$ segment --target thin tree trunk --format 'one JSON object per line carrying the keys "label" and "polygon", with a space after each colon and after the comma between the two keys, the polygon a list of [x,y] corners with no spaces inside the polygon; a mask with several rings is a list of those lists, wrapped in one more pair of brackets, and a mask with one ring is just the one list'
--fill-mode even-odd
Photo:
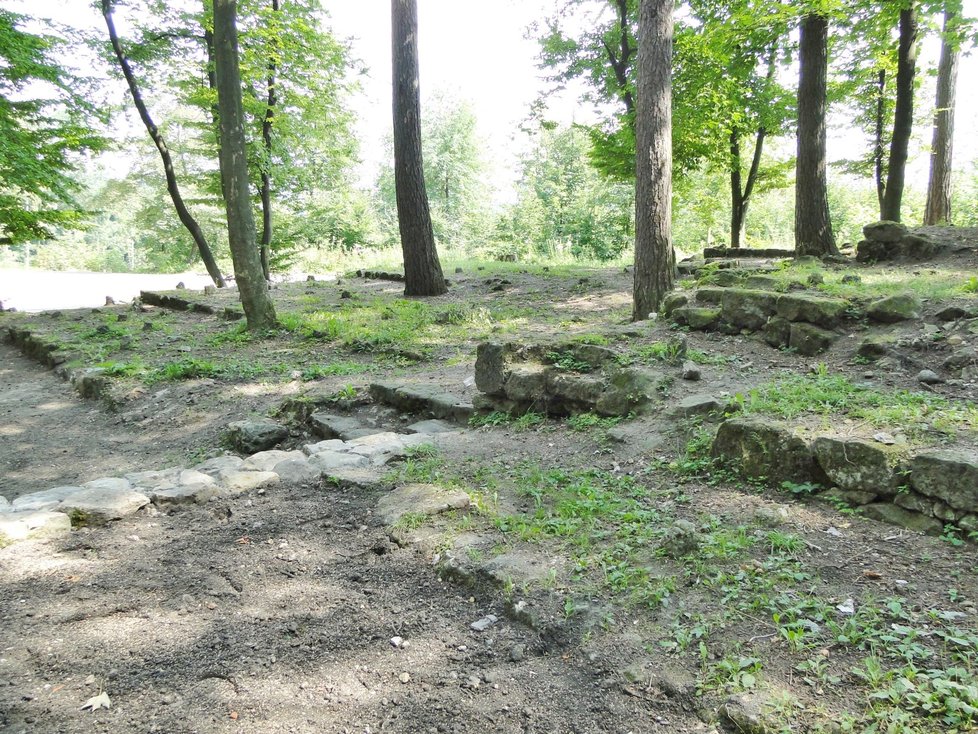
{"label": "thin tree trunk", "polygon": [[640,0],[636,130],[636,228],[633,306],[633,321],[648,319],[650,313],[657,312],[664,296],[672,289],[676,277],[675,255],[672,243],[672,182],[671,85],[674,0]]}
{"label": "thin tree trunk", "polygon": [[795,225],[795,249],[797,255],[813,255],[819,257],[838,254],[832,230],[828,201],[826,169],[826,112],[828,19],[823,15],[811,14],[803,17],[800,28],[798,102]]}
{"label": "thin tree trunk", "polygon": [[392,0],[393,116],[396,200],[405,272],[405,296],[437,296],[446,292],[447,288],[436,250],[424,177],[421,141],[417,0]]}
{"label": "thin tree trunk", "polygon": [[153,120],[143,100],[133,72],[119,40],[112,16],[111,0],[102,0],[102,11],[113,50],[125,78],[138,113],[159,153],[163,164],[167,188],[177,214],[181,222],[190,234],[210,277],[217,287],[225,287],[226,283],[199,224],[187,208],[180,192],[171,155],[163,137]]}
{"label": "thin tree trunk", "polygon": [[741,154],[738,130],[731,130],[730,141],[731,223],[731,248],[738,248],[742,246],[742,240],[745,227],[747,212],[759,173],[766,133],[764,126],[758,128],[755,139],[755,145],[750,168],[744,182],[741,167]]}
{"label": "thin tree trunk", "polygon": [[918,27],[916,9],[912,4],[909,9],[901,10],[900,17],[900,33],[894,123],[883,203],[881,215],[883,220],[900,221],[902,200],[905,181],[905,171],[913,122],[914,84],[917,50],[917,37]]}
{"label": "thin tree trunk", "polygon": [[928,194],[923,223],[927,225],[949,224],[951,217],[951,174],[952,146],[958,63],[958,39],[954,37],[954,26],[959,10],[960,3],[950,0],[946,3],[941,53],[938,70],[936,104],[931,154]]}
{"label": "thin tree trunk", "polygon": [[[280,52],[278,40],[276,36],[269,54],[266,83],[267,87],[267,95],[266,110],[262,125],[262,136],[265,155],[261,173],[260,195],[262,207],[262,229],[259,246],[263,273],[266,281],[270,281],[270,250],[272,238],[272,221],[271,178],[272,134],[277,98],[276,89],[277,59]],[[280,9],[279,0],[272,0],[272,10],[277,13]]]}
{"label": "thin tree trunk", "polygon": [[[214,93],[213,102],[210,106],[210,111],[213,130],[218,151],[220,151],[221,144],[220,127],[220,118],[217,100],[217,84],[215,68],[214,49],[214,38],[212,29],[204,28],[204,39],[207,56],[207,73],[209,89]],[[222,177],[218,176],[220,184],[222,199],[224,196],[224,182]]]}
{"label": "thin tree trunk", "polygon": [[884,141],[884,131],[886,119],[886,94],[887,76],[885,68],[878,71],[875,93],[876,97],[875,128],[874,133],[874,172],[880,218],[883,219],[883,206],[885,190],[885,157],[886,151]]}
{"label": "thin tree trunk", "polygon": [[230,248],[241,302],[245,312],[249,329],[268,329],[276,326],[276,314],[262,270],[256,239],[256,229],[252,210],[241,92],[236,21],[236,0],[213,0],[215,65],[221,133],[220,162],[221,174],[224,186]]}
{"label": "thin tree trunk", "polygon": [[605,41],[602,41],[606,54],[614,72],[619,94],[625,106],[626,112],[626,118],[630,124],[634,125],[635,101],[630,87],[629,74],[631,59],[635,51],[628,32],[628,0],[615,0],[617,14],[619,26],[619,43],[617,49]]}

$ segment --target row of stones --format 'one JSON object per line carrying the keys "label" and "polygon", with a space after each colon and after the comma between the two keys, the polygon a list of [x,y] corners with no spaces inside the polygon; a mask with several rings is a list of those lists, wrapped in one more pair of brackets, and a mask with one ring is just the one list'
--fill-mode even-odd
{"label": "row of stones", "polygon": [[[854,306],[848,300],[797,293],[781,293],[760,289],[721,287],[705,287],[695,291],[695,306],[687,293],[673,293],[665,298],[662,308],[663,316],[678,324],[696,330],[718,330],[725,333],[740,333],[744,331],[762,331],[765,341],[775,347],[790,347],[808,357],[826,351],[837,338],[835,331],[846,319],[858,315]],[[894,323],[904,320],[920,318],[922,306],[917,296],[907,293],[883,298],[869,305],[865,313],[870,319],[882,323]]]}
{"label": "row of stones", "polygon": [[99,524],[122,518],[150,504],[162,508],[180,504],[203,502],[281,483],[311,483],[324,478],[355,483],[376,481],[381,467],[419,445],[437,443],[438,436],[419,433],[410,435],[382,432],[346,441],[335,439],[305,445],[300,451],[266,450],[247,457],[225,456],[213,458],[193,467],[131,473],[121,477],[100,478],[77,486],[62,486],[21,496],[11,502],[0,496],[0,536],[8,542],[43,535],[58,534],[70,530],[72,524]]}
{"label": "row of stones", "polygon": [[978,530],[978,452],[964,449],[937,449],[911,454],[906,446],[853,437],[821,436],[810,442],[780,422],[752,416],[729,419],[721,424],[712,448],[714,457],[732,465],[748,477],[761,477],[776,484],[814,482],[834,487],[833,493],[850,504],[861,506],[867,516],[933,534],[940,534],[945,523],[953,523],[967,533]]}

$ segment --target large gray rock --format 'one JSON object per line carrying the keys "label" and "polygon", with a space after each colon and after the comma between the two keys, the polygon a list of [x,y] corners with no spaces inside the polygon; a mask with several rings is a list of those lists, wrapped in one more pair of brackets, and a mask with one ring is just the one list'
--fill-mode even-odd
{"label": "large gray rock", "polygon": [[873,242],[890,243],[895,243],[901,240],[908,232],[907,227],[898,222],[887,220],[883,220],[863,226],[863,233],[866,239]]}
{"label": "large gray rock", "polygon": [[14,511],[40,511],[51,510],[57,507],[68,497],[83,490],[78,486],[62,486],[17,497],[12,501],[11,506]]}
{"label": "large gray rock", "polygon": [[866,505],[861,508],[864,515],[868,518],[895,525],[929,535],[940,535],[943,530],[943,523],[935,518],[926,516],[922,514],[908,510],[891,503],[885,502]]}
{"label": "large gray rock", "polygon": [[24,510],[0,513],[0,548],[4,543],[29,539],[62,536],[71,533],[71,521],[68,515],[60,512]]}
{"label": "large gray rock", "polygon": [[548,377],[552,371],[550,367],[537,363],[524,363],[511,366],[503,388],[503,393],[508,398],[515,401],[526,402],[542,401],[546,399]]}
{"label": "large gray rock", "polygon": [[307,444],[302,447],[302,451],[307,457],[325,451],[340,451],[345,450],[346,444],[343,440],[337,439],[330,439],[311,444]]}
{"label": "large gray rock", "polygon": [[770,316],[774,314],[779,295],[768,291],[729,288],[724,290],[721,301],[722,318],[728,323],[738,327],[753,330],[757,330],[763,327]]}
{"label": "large gray rock", "polygon": [[856,438],[819,437],[813,444],[814,455],[819,465],[831,481],[842,490],[867,492],[888,497],[895,495],[901,482],[904,463],[908,457],[905,448]]}
{"label": "large gray rock", "polygon": [[881,323],[895,323],[906,320],[920,319],[922,312],[922,305],[918,297],[911,293],[903,293],[887,297],[874,302],[867,308],[867,314],[869,318]]}
{"label": "large gray rock", "polygon": [[963,511],[978,512],[978,453],[974,450],[956,449],[926,451],[919,454],[913,459],[911,466],[911,484],[918,492],[929,497],[942,500],[952,507]]}
{"label": "large gray rock", "polygon": [[686,306],[689,302],[689,297],[686,293],[673,292],[666,295],[660,308],[660,312],[663,318],[671,318],[674,311],[679,308]]}
{"label": "large gray rock", "polygon": [[436,419],[428,419],[430,420],[419,421],[406,426],[405,430],[411,434],[429,435],[455,432],[457,427],[447,422]]}
{"label": "large gray rock", "polygon": [[776,311],[777,315],[791,322],[802,321],[829,329],[837,327],[845,316],[849,303],[842,299],[820,297],[803,294],[783,294],[777,298]]}
{"label": "large gray rock", "polygon": [[607,386],[595,402],[594,409],[599,413],[606,416],[624,416],[634,412],[640,412],[657,399],[659,386],[663,384],[664,374],[650,369],[638,367],[628,367],[610,371],[607,377]]}
{"label": "large gray rock", "polygon": [[763,478],[776,485],[789,481],[798,483],[809,482],[816,478],[817,473],[812,451],[805,440],[793,434],[788,427],[774,420],[753,416],[732,418],[721,424],[712,447],[712,456],[734,466],[747,477]]}
{"label": "large gray rock", "polygon": [[687,418],[694,417],[714,417],[721,416],[724,411],[724,404],[713,396],[704,394],[694,394],[684,398],[673,408],[673,413],[678,416]]}
{"label": "large gray rock", "polygon": [[150,503],[150,498],[145,494],[130,489],[108,486],[93,486],[70,495],[59,505],[58,510],[67,513],[74,518],[77,524],[102,524],[128,516]]}
{"label": "large gray rock", "polygon": [[266,419],[236,421],[228,424],[228,440],[235,449],[244,453],[250,454],[274,448],[279,443],[289,437],[288,429],[279,423]]}
{"label": "large gray rock", "polygon": [[406,515],[420,515],[431,516],[454,509],[463,509],[469,506],[471,500],[468,494],[458,489],[429,484],[409,484],[395,489],[379,500],[376,515],[387,526],[393,525]]}
{"label": "large gray rock", "polygon": [[798,354],[805,356],[815,356],[828,350],[837,338],[835,333],[808,323],[791,323],[789,332],[788,346],[796,350]]}
{"label": "large gray rock", "polygon": [[151,470],[126,474],[125,478],[135,489],[146,490],[161,489],[173,487],[177,485],[181,468],[173,468],[165,470]]}

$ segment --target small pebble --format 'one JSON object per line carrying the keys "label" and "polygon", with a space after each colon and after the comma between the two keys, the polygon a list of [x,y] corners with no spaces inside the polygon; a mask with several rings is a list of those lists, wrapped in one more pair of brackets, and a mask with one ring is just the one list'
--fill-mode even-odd
{"label": "small pebble", "polygon": [[399,681],[403,684],[408,684],[411,680],[411,676],[406,672],[402,672],[398,677]]}

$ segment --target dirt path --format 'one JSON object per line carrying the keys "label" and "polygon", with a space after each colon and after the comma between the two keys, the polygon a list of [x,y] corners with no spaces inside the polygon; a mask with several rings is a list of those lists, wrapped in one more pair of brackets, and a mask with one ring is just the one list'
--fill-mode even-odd
{"label": "dirt path", "polygon": [[[330,491],[315,487],[283,486],[255,495],[224,500],[167,515],[142,514],[103,528],[81,528],[68,538],[49,543],[30,541],[7,547],[0,558],[0,605],[4,619],[0,650],[0,730],[12,732],[477,732],[707,731],[704,726],[672,704],[624,692],[614,672],[619,662],[576,647],[558,648],[530,629],[505,619],[501,598],[441,581],[416,551],[392,546],[371,518],[377,496],[363,490]],[[134,446],[139,436],[76,394],[55,375],[0,345],[0,402],[5,440],[0,445],[4,492],[8,497],[58,484],[165,465],[164,453],[152,445]],[[110,710],[81,711],[83,703],[104,691],[113,703]],[[501,620],[482,633],[468,625],[492,612]],[[395,636],[408,644],[394,647]]]}

